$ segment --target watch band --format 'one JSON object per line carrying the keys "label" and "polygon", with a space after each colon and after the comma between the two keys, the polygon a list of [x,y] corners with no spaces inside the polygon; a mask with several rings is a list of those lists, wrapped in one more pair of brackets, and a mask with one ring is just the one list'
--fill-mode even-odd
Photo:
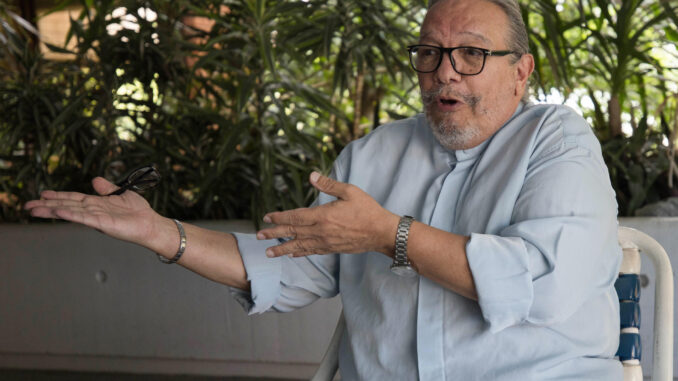
{"label": "watch band", "polygon": [[412,267],[407,254],[407,249],[410,227],[414,220],[413,217],[405,215],[401,217],[397,229],[395,244],[395,251],[393,263],[391,266],[391,270],[398,275],[403,276],[414,276],[418,274],[416,272]]}
{"label": "watch band", "polygon": [[409,234],[410,227],[415,218],[406,215],[401,217],[398,225],[395,243],[395,248],[394,263],[401,265],[409,265],[409,260],[407,256],[407,245]]}

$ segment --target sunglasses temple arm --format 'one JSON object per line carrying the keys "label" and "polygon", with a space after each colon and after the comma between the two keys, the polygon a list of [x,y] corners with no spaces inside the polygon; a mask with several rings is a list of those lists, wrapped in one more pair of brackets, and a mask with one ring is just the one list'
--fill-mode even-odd
{"label": "sunglasses temple arm", "polygon": [[120,195],[130,188],[129,187],[133,184],[128,184],[125,184],[115,191],[111,193],[107,194],[107,196],[114,195]]}

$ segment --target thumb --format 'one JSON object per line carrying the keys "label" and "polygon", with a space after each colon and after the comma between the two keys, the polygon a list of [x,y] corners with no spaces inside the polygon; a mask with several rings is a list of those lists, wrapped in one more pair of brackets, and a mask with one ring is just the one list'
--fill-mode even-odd
{"label": "thumb", "polygon": [[95,191],[100,195],[107,195],[113,192],[119,187],[102,177],[96,177],[91,181]]}
{"label": "thumb", "polygon": [[314,170],[310,175],[310,182],[314,187],[320,191],[329,195],[334,196],[340,199],[346,199],[347,197],[348,184],[336,181],[328,177],[324,176]]}

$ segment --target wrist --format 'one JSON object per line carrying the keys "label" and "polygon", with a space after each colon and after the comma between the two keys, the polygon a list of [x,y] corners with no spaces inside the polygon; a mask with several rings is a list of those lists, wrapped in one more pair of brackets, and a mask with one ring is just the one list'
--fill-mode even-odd
{"label": "wrist", "polygon": [[382,231],[380,235],[381,239],[381,248],[379,251],[389,257],[393,258],[395,253],[395,239],[397,232],[398,225],[400,220],[400,216],[389,212],[387,216],[379,226],[382,226]]}
{"label": "wrist", "polygon": [[146,240],[142,245],[160,255],[168,259],[172,258],[176,253],[180,240],[180,236],[175,223],[172,219],[157,215],[156,215],[151,225],[151,230]]}

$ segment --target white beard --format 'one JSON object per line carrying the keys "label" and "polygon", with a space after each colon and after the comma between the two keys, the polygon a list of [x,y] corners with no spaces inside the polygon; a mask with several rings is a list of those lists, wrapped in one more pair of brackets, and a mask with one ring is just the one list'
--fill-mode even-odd
{"label": "white beard", "polygon": [[[473,125],[461,126],[454,122],[443,120],[436,122],[429,111],[438,96],[445,90],[441,87],[427,92],[422,91],[422,95],[426,117],[431,130],[438,142],[444,147],[451,150],[458,150],[470,148],[470,144],[475,141],[481,135],[478,127]],[[465,103],[475,111],[480,99],[473,96],[450,91],[447,91],[448,94],[453,94],[455,97],[463,99]]]}
{"label": "white beard", "polygon": [[430,129],[437,141],[444,147],[451,150],[458,150],[470,148],[470,144],[479,137],[480,133],[475,126],[467,126],[460,128],[455,123],[443,121],[439,122],[435,122],[428,112],[425,112]]}

